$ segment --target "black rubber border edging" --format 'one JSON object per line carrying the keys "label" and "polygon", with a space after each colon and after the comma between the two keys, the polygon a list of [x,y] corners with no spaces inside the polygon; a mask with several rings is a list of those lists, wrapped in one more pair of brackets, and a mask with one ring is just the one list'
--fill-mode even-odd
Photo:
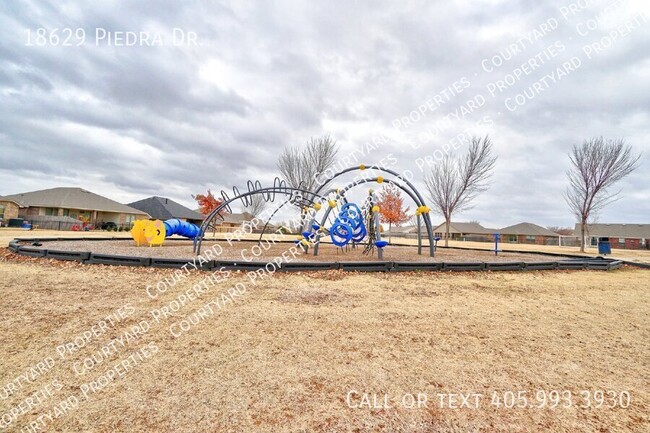
{"label": "black rubber border edging", "polygon": [[645,269],[650,269],[650,264],[646,263],[642,263],[627,261],[622,261],[622,263],[628,265]]}
{"label": "black rubber border edging", "polygon": [[485,262],[485,269],[489,271],[521,271],[526,269],[526,262]]}
{"label": "black rubber border edging", "polygon": [[168,268],[181,269],[184,267],[191,269],[195,269],[194,265],[198,269],[206,271],[210,271],[217,268],[215,260],[208,260],[203,262],[195,263],[190,260],[169,258],[151,258],[150,266],[158,268]]}
{"label": "black rubber border edging", "polygon": [[76,261],[83,262],[89,260],[91,253],[89,252],[72,251],[62,250],[51,250],[47,249],[44,257],[51,259]]}
{"label": "black rubber border edging", "polygon": [[20,245],[20,242],[76,241],[81,240],[126,240],[126,238],[105,237],[101,238],[62,238],[17,238],[9,242],[9,249],[18,254],[33,257],[42,257],[59,260],[72,260],[87,264],[97,264],[123,266],[138,266],[179,269],[192,263],[202,270],[208,271],[216,269],[222,269],[249,272],[265,268],[275,271],[307,271],[338,270],[358,272],[417,271],[520,271],[543,270],[606,270],[619,269],[624,264],[650,269],[650,264],[638,263],[605,258],[601,257],[565,256],[566,260],[539,262],[426,262],[417,261],[411,262],[357,261],[327,262],[259,262],[249,262],[237,260],[211,260],[198,264],[192,259],[159,258],[102,254],[80,251],[52,250]]}
{"label": "black rubber border edging", "polygon": [[383,272],[390,271],[393,266],[393,262],[373,261],[346,261],[342,262],[338,262],[340,270],[345,271],[378,272]]}
{"label": "black rubber border edging", "polygon": [[486,270],[486,262],[452,262],[450,263],[442,262],[442,271],[481,271]]}
{"label": "black rubber border edging", "polygon": [[89,259],[85,263],[93,264],[97,264],[125,266],[151,266],[152,259],[148,257],[123,256],[117,255],[99,254],[91,253]]}
{"label": "black rubber border edging", "polygon": [[393,266],[391,270],[392,271],[400,272],[401,271],[407,272],[412,271],[441,271],[443,263],[441,262],[393,262]]}
{"label": "black rubber border edging", "polygon": [[13,252],[16,253],[20,247],[19,243],[15,240],[13,240],[9,242],[8,249]]}
{"label": "black rubber border edging", "polygon": [[283,262],[280,266],[280,271],[290,272],[305,271],[339,270],[341,265],[337,262]]}
{"label": "black rubber border edging", "polygon": [[27,256],[32,257],[44,257],[47,253],[47,249],[43,249],[35,247],[23,246],[19,246],[16,252],[18,254]]}

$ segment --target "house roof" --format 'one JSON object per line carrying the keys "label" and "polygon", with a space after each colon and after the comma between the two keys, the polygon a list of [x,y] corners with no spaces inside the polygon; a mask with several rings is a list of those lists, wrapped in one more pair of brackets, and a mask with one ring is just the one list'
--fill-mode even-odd
{"label": "house roof", "polygon": [[225,214],[223,217],[223,221],[221,222],[230,223],[241,223],[247,221],[251,221],[255,218],[254,217],[253,215],[247,212],[242,212],[244,213],[233,213]]}
{"label": "house roof", "polygon": [[[587,224],[587,232],[589,236],[598,237],[610,237],[629,238],[650,239],[650,224]],[[574,235],[580,236],[581,223],[576,223],[574,231]]]}
{"label": "house roof", "polygon": [[186,207],[168,198],[156,196],[152,196],[135,202],[129,203],[128,206],[138,209],[148,214],[153,218],[164,220],[174,218],[179,218],[191,220],[203,220],[205,216]]}
{"label": "house roof", "polygon": [[[401,226],[397,227],[395,226],[391,227],[390,231],[386,231],[388,232],[393,233],[416,233],[417,231],[417,226],[413,225],[408,225],[406,226]],[[424,226],[423,229],[424,231]]]}
{"label": "house roof", "polygon": [[[471,222],[453,222],[453,220],[450,224],[450,233],[482,234],[491,234],[495,232],[495,230],[489,229],[484,227],[477,223]],[[446,223],[442,223],[433,229],[434,232],[446,232]]]}
{"label": "house roof", "polygon": [[541,226],[531,223],[524,222],[518,224],[512,225],[498,230],[499,233],[507,235],[519,235],[536,236],[540,236],[559,237],[559,234],[556,233]]}
{"label": "house roof", "polygon": [[63,208],[85,210],[97,210],[97,211],[148,215],[144,212],[130,207],[94,193],[78,187],[59,187],[10,195],[4,199],[14,201],[25,207],[42,207]]}
{"label": "house roof", "polygon": [[0,196],[0,202],[4,201],[5,202],[12,202],[19,206],[20,207],[25,207],[21,205],[22,204],[12,199],[6,197]]}

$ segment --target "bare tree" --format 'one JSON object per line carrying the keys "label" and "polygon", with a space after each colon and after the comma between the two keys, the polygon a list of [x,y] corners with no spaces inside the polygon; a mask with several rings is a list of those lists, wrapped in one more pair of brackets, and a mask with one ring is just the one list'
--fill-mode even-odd
{"label": "bare tree", "polygon": [[635,170],[641,154],[633,154],[631,146],[626,144],[623,139],[603,139],[603,137],[597,137],[586,140],[580,145],[574,145],[570,154],[571,167],[567,172],[569,183],[566,193],[566,201],[580,223],[581,229],[580,244],[581,252],[585,252],[585,240],[586,226],[590,218],[608,204],[618,199],[621,191],[611,192],[612,186]]}
{"label": "bare tree", "polygon": [[453,158],[447,154],[425,177],[425,182],[434,208],[444,217],[446,225],[445,246],[448,246],[451,218],[454,213],[469,209],[473,200],[488,188],[488,182],[496,161],[496,157],[492,155],[492,143],[487,135],[483,138],[472,137],[467,154]]}
{"label": "bare tree", "polygon": [[321,186],[319,174],[321,174],[334,165],[338,149],[336,142],[330,135],[324,135],[318,138],[311,138],[304,147],[287,147],[280,155],[277,164],[281,174],[289,186],[306,190],[312,192]]}
{"label": "bare tree", "polygon": [[268,203],[264,199],[263,194],[255,194],[247,198],[250,203],[248,206],[244,206],[242,210],[247,212],[254,216],[254,217],[258,217],[266,207]]}
{"label": "bare tree", "polygon": [[573,229],[569,227],[553,226],[547,226],[546,228],[551,231],[555,233],[559,234],[563,236],[572,236],[574,231]]}

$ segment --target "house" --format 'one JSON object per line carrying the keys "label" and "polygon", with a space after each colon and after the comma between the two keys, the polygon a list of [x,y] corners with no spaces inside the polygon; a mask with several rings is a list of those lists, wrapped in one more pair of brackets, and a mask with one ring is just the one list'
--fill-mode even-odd
{"label": "house", "polygon": [[178,203],[168,198],[155,196],[154,196],[127,204],[128,206],[146,213],[155,219],[164,220],[175,218],[190,222],[199,225],[201,224],[205,216]]}
{"label": "house", "polygon": [[0,225],[6,225],[9,220],[19,217],[20,209],[21,205],[17,201],[4,197],[0,196]]}
{"label": "house", "polygon": [[19,216],[29,220],[31,216],[65,216],[96,226],[109,222],[119,226],[129,226],[134,220],[150,218],[148,214],[142,211],[117,202],[81,188],[75,187],[58,187],[49,189],[28,192],[6,196],[4,199],[16,202],[20,205]]}
{"label": "house", "polygon": [[[449,228],[450,240],[477,241],[489,241],[493,240],[493,235],[497,230],[486,228],[475,222],[451,222]],[[443,223],[433,229],[434,236],[439,237],[444,240],[446,235],[446,223]]]}
{"label": "house", "polygon": [[[586,229],[586,245],[597,246],[598,238],[608,238],[612,248],[635,249],[641,249],[645,248],[650,249],[650,224],[587,224]],[[581,236],[581,224],[576,223],[574,233],[577,237]]]}
{"label": "house", "polygon": [[501,236],[501,242],[514,243],[546,245],[558,245],[560,236],[559,234],[538,225],[531,223],[524,222],[500,229],[498,232]]}
{"label": "house", "polygon": [[[214,222],[217,226],[216,231],[219,232],[233,232],[242,227],[243,223],[251,222],[255,217],[251,214],[247,212],[243,212],[241,213],[231,213],[223,215],[223,221],[219,218],[215,218]],[[261,230],[261,227],[258,228]]]}
{"label": "house", "polygon": [[[382,233],[382,235],[387,237],[389,236],[393,237],[412,238],[417,238],[417,225],[408,225],[406,226],[400,226],[398,227],[394,226]],[[423,236],[426,236],[426,228],[424,224],[422,224],[422,230]]]}

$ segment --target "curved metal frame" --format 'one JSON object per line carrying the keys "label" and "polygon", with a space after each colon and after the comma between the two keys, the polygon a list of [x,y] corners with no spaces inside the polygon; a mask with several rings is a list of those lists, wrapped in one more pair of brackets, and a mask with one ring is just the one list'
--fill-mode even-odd
{"label": "curved metal frame", "polygon": [[266,220],[263,228],[258,239],[258,245],[261,245],[262,238],[265,233],[267,227],[271,220],[279,210],[280,210],[287,204],[291,202],[291,198],[290,198],[286,200],[280,205],[274,211]]}
{"label": "curved metal frame", "polygon": [[[221,191],[223,202],[207,216],[201,225],[201,235],[194,239],[194,252],[199,255],[205,232],[210,226],[215,217],[224,218],[219,213],[225,209],[231,213],[230,203],[236,200],[241,200],[245,207],[251,203],[249,197],[259,194],[263,195],[265,202],[274,201],[276,193],[293,196],[297,192],[302,193],[303,204],[315,204],[316,198],[323,199],[323,203],[327,201],[325,197],[319,193],[333,180],[342,175],[353,171],[376,170],[393,175],[405,183],[408,188],[392,179],[384,179],[385,183],[393,184],[409,195],[418,206],[424,206],[424,200],[415,186],[395,171],[387,168],[375,165],[368,165],[363,168],[359,165],[341,170],[328,178],[314,192],[304,189],[287,186],[285,182],[278,177],[274,178],[274,186],[262,188],[259,181],[247,181],[248,192],[241,193],[237,187],[233,187],[234,198],[230,198],[224,190]],[[361,179],[347,185],[342,190],[330,189],[325,196],[335,192],[347,203],[345,193],[352,188],[370,182],[376,182],[379,177]],[[429,240],[430,256],[434,257],[435,247],[432,225],[429,214],[422,214]],[[260,242],[272,217],[284,206],[292,201],[290,197],[272,213],[266,221],[258,240]],[[328,206],[320,225],[322,227],[331,211],[331,207]],[[317,255],[318,247],[321,236],[318,232],[314,248],[314,255]],[[418,226],[418,254],[421,254],[421,230]],[[303,222],[303,229],[308,224],[312,224],[316,219],[316,214],[313,217]]]}
{"label": "curved metal frame", "polygon": [[[361,169],[361,165],[354,167],[349,167],[338,172],[326,179],[323,183],[313,194],[317,194],[328,184],[335,179],[340,176],[353,171],[378,170],[392,175],[403,181],[408,186],[419,200],[413,200],[420,206],[424,206],[424,200],[415,186],[410,182],[394,170],[376,165],[364,165],[364,169]],[[433,257],[435,250],[433,231],[433,226],[431,223],[431,218],[427,212],[421,215],[427,230],[427,236],[429,239],[429,254]],[[410,195],[412,195],[405,189],[400,186],[400,189]],[[385,183],[389,179],[384,179]]]}
{"label": "curved metal frame", "polygon": [[230,203],[236,200],[245,198],[259,194],[266,194],[275,198],[275,194],[283,194],[293,196],[296,192],[303,193],[302,199],[310,203],[314,203],[313,197],[324,198],[318,194],[301,188],[296,188],[283,185],[257,189],[242,193],[232,198],[225,200],[206,217],[200,227],[200,236],[195,237],[193,249],[196,254],[200,254],[200,250],[205,233],[214,219],[218,216],[221,211],[225,209],[230,209]]}
{"label": "curved metal frame", "polygon": [[[394,185],[406,193],[415,202],[417,206],[424,206],[421,196],[417,193],[417,189],[412,191],[392,179],[383,179],[383,182]],[[428,218],[428,214],[424,214],[424,218],[429,240],[429,244],[430,256],[433,258],[435,251],[432,228],[430,221]],[[343,197],[348,190],[357,186],[367,183],[377,181],[378,177],[373,178],[368,178],[360,179],[349,184],[339,191],[339,195]],[[314,255],[318,255],[318,246],[320,242],[320,233],[318,233],[314,245]],[[324,224],[332,208],[328,207],[321,222],[321,226]],[[348,168],[346,172],[353,171]]]}

